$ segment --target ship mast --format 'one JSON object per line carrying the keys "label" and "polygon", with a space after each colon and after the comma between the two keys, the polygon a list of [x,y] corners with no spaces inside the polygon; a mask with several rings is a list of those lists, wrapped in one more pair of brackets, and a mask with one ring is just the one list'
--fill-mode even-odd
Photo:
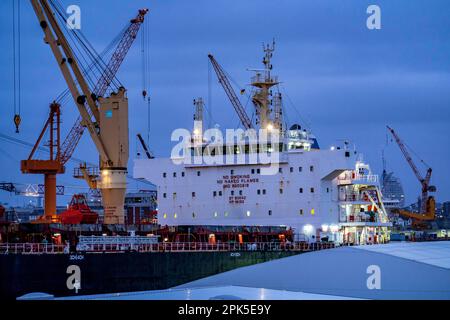
{"label": "ship mast", "polygon": [[275,47],[275,41],[273,41],[272,45],[266,44],[268,45],[263,44],[263,49],[265,54],[263,59],[264,69],[252,69],[249,71],[254,71],[255,73],[251,80],[251,85],[257,88],[257,89],[252,97],[252,101],[256,108],[257,122],[262,129],[271,130],[281,125],[281,120],[275,124],[271,117],[272,110],[271,109],[272,100],[270,99],[271,93],[270,88],[278,84],[279,83],[277,77],[272,77],[271,73],[272,67],[271,60]]}

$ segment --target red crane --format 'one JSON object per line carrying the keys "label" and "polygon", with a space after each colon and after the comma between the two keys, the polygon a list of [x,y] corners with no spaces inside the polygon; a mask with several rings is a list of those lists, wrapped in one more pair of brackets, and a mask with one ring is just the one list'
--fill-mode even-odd
{"label": "red crane", "polygon": [[416,214],[403,210],[399,210],[399,213],[403,215],[414,219],[421,220],[434,220],[435,212],[435,202],[433,197],[428,195],[428,192],[435,192],[437,187],[430,185],[430,181],[432,173],[432,168],[428,166],[426,174],[424,178],[417,167],[403,142],[394,130],[388,126],[386,127],[390,132],[394,138],[404,156],[414,173],[416,177],[419,181],[421,185],[421,204],[420,213]]}
{"label": "red crane", "polygon": [[233,89],[223,69],[222,68],[210,53],[208,56],[217,75],[220,84],[221,84],[225,91],[243,125],[246,130],[250,129],[253,127],[250,119],[246,113],[244,108],[241,103]]}
{"label": "red crane", "polygon": [[[84,131],[85,125],[81,116],[76,121],[63,143],[60,143],[60,106],[57,102],[50,105],[50,113],[44,127],[27,160],[21,161],[21,172],[27,174],[44,174],[45,178],[45,204],[44,215],[40,222],[52,222],[57,220],[56,213],[56,174],[61,174],[65,172],[65,164],[71,157]],[[105,94],[136,37],[140,27],[144,21],[144,17],[149,9],[141,9],[135,18],[131,20],[129,26],[124,33],[102,74],[97,82],[92,95],[93,100],[97,100],[96,98]],[[50,136],[48,145],[50,149],[50,158],[47,160],[38,160],[32,159],[47,129],[49,132]],[[85,108],[93,124],[97,117],[90,108]]]}

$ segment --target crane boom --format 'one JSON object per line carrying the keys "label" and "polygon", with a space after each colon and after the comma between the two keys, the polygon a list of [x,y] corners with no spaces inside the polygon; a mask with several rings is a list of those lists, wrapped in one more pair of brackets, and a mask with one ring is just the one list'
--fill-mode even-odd
{"label": "crane boom", "polygon": [[224,70],[222,68],[210,53],[208,56],[217,75],[218,79],[220,83],[224,89],[236,112],[240,120],[244,126],[247,130],[253,128],[252,123],[250,119],[246,113],[244,108],[240,102],[229,81],[225,74]]}
{"label": "crane boom", "polygon": [[56,20],[55,15],[52,11],[47,0],[30,0],[37,17],[40,25],[45,35],[45,42],[49,44],[54,56],[61,71],[84,122],[88,129],[92,139],[97,149],[103,158],[109,159],[109,156],[98,133],[97,126],[99,119],[98,110],[86,80],[83,75],[76,59],[68,42]]}
{"label": "crane boom", "polygon": [[148,159],[153,159],[154,157],[150,152],[145,142],[140,133],[139,134],[138,132],[137,137],[143,148],[144,152],[145,152]]}
{"label": "crane boom", "polygon": [[401,139],[400,138],[394,130],[388,126],[387,127],[388,129],[391,133],[400,149],[407,161],[414,173],[418,180],[422,183],[424,180],[413,160]]}
{"label": "crane boom", "polygon": [[[129,151],[128,100],[126,96],[126,89],[121,87],[115,92],[106,97],[97,97],[90,89],[70,45],[56,19],[57,15],[49,5],[50,0],[30,0],[45,36],[44,40],[50,47],[80,113],[82,118],[82,124],[87,127],[91,137],[99,153],[100,180],[97,185],[101,191],[103,202],[105,224],[124,224],[124,203],[127,184],[126,181]],[[46,170],[46,190],[54,190],[57,172]],[[52,210],[46,210],[43,221],[51,222],[56,213],[53,207]],[[111,79],[107,70],[104,79]],[[57,13],[61,16],[61,12],[56,8]],[[113,59],[119,64],[120,60]],[[53,192],[50,197],[55,198]]]}
{"label": "crane boom", "polygon": [[[421,185],[421,206],[420,211],[427,214],[429,216],[430,220],[434,219],[434,199],[429,199],[433,197],[428,197],[428,191],[432,192],[436,191],[436,186],[430,186],[430,181],[432,172],[432,168],[428,168],[425,178],[422,176],[403,142],[397,134],[391,127],[387,126],[387,128],[391,133],[407,161]],[[401,214],[407,216],[407,212],[403,210],[400,210]],[[414,218],[414,214],[407,217]]]}
{"label": "crane boom", "polygon": [[[114,78],[122,63],[133,43],[148,11],[148,9],[141,9],[136,17],[130,21],[130,25],[124,33],[108,63],[97,83],[93,91],[96,96],[103,96]],[[61,161],[63,165],[71,158],[84,132],[83,120],[81,116],[79,116],[66,137],[61,147]]]}

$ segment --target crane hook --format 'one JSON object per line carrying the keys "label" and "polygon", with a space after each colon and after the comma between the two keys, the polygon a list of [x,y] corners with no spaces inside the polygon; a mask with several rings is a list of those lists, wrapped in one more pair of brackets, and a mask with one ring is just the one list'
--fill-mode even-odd
{"label": "crane hook", "polygon": [[21,118],[19,114],[16,114],[14,117],[14,123],[16,127],[16,133],[19,133],[19,127],[21,122]]}

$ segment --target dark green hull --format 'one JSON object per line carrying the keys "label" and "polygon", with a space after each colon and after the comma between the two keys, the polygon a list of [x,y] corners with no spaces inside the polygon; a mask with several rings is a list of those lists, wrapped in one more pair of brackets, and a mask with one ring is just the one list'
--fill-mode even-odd
{"label": "dark green hull", "polygon": [[14,299],[28,293],[37,292],[47,293],[56,296],[70,296],[76,294],[74,290],[69,290],[66,283],[71,274],[67,274],[67,268],[72,265],[78,266],[81,273],[81,289],[77,292],[80,295],[165,289],[205,277],[237,268],[293,255],[299,253],[288,251],[247,251],[243,252],[181,252],[115,253],[66,254],[28,255],[12,254],[0,256],[0,298]]}

